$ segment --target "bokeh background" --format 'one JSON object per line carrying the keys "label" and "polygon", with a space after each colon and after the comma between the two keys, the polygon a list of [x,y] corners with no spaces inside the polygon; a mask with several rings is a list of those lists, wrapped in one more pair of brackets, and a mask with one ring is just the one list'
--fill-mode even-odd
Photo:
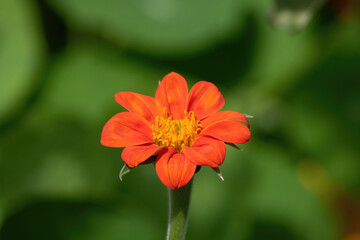
{"label": "bokeh background", "polygon": [[195,177],[187,239],[258,240],[262,239],[317,240],[360,240],[360,36],[359,3],[355,0],[273,0],[220,0],[0,0],[0,239],[106,240],[119,239],[164,240],[167,224],[167,189],[159,180],[152,165],[140,166],[119,181],[118,175],[122,166],[121,149],[107,148],[99,144],[102,127],[111,116],[125,110],[114,101],[113,94],[122,91],[132,91],[153,96],[159,80],[172,70],[188,79],[189,87],[201,79],[215,83],[227,99],[225,108],[256,116],[251,120],[252,138],[242,152],[228,147],[226,160],[221,168],[225,181],[221,181],[209,168],[203,167]]}

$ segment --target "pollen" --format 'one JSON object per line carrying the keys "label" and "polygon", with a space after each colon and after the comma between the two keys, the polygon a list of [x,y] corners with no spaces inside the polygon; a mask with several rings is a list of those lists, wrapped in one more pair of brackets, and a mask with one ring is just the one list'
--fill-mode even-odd
{"label": "pollen", "polygon": [[168,116],[166,109],[164,107],[162,116],[157,116],[155,119],[155,123],[151,126],[154,143],[158,146],[175,147],[180,153],[184,145],[191,147],[192,144],[195,138],[201,131],[201,126],[200,121],[197,121],[195,116],[192,111],[188,113],[185,111],[184,118],[179,120],[173,120],[172,116]]}

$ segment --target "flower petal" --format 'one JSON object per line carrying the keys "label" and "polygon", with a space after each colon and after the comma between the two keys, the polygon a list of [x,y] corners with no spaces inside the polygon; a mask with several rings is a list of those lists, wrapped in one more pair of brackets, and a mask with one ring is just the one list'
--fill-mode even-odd
{"label": "flower petal", "polygon": [[223,164],[224,159],[226,154],[226,147],[223,141],[208,137],[200,137],[196,139],[191,147],[183,146],[182,150],[185,156],[196,165],[205,166],[209,166],[213,168],[217,167]]}
{"label": "flower petal", "polygon": [[184,117],[184,113],[186,105],[186,101],[188,93],[188,88],[186,80],[180,75],[173,72],[166,75],[161,82],[156,92],[155,97],[167,110],[169,114],[173,116],[173,119],[181,119]]}
{"label": "flower petal", "polygon": [[135,167],[139,165],[141,163],[145,161],[150,157],[157,154],[163,147],[159,147],[151,143],[149,144],[141,145],[137,146],[125,147],[122,153],[122,158],[126,163],[129,167]]}
{"label": "flower petal", "polygon": [[186,158],[184,154],[178,153],[176,149],[172,148],[168,148],[166,151],[162,151],[158,156],[156,163],[156,170],[158,175],[160,179],[163,183],[165,185],[169,188],[174,189],[180,188],[187,184],[191,179],[195,172],[196,165]]}
{"label": "flower petal", "polygon": [[114,147],[126,147],[135,145],[139,145],[153,142],[152,131],[149,122],[139,115],[139,114],[131,112],[122,112],[112,117],[105,125],[102,132],[101,140],[101,144],[105,146]]}
{"label": "flower petal", "polygon": [[249,128],[242,123],[240,122],[232,121],[226,120],[228,121],[223,121],[217,122],[208,126],[202,130],[201,135],[205,135],[210,136],[225,142],[234,143],[238,143],[243,144],[249,141],[251,136]]}
{"label": "flower petal", "polygon": [[162,111],[162,107],[159,101],[158,101],[152,97],[132,92],[120,92],[116,94],[115,95],[115,99],[118,103],[131,112],[135,112],[138,113],[147,120],[151,123],[153,123],[156,116],[157,116],[161,115]]}
{"label": "flower petal", "polygon": [[194,111],[196,117],[200,120],[216,112],[221,109],[225,105],[225,101],[223,96],[215,85],[209,82],[204,81],[200,81],[193,86],[189,93],[187,104],[187,112]]}
{"label": "flower petal", "polygon": [[245,115],[242,114],[234,111],[220,111],[222,112],[217,112],[209,116],[202,120],[201,119],[201,124],[203,128],[206,128],[207,126],[216,122],[227,120],[232,120],[244,122],[249,128],[249,123]]}

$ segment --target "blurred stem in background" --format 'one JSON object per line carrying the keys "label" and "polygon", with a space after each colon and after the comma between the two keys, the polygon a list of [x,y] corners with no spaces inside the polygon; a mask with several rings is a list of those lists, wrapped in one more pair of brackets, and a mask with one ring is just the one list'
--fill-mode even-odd
{"label": "blurred stem in background", "polygon": [[169,218],[167,234],[167,240],[184,240],[187,228],[188,215],[190,202],[191,198],[192,185],[193,179],[188,184],[183,187],[179,189],[168,189],[169,195]]}

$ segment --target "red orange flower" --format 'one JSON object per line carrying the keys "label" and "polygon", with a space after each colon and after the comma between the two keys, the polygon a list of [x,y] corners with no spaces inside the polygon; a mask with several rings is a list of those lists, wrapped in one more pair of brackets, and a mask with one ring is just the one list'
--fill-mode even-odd
{"label": "red orange flower", "polygon": [[225,104],[224,98],[215,85],[209,82],[201,81],[195,84],[189,92],[186,80],[180,75],[174,72],[165,76],[161,82],[155,94],[155,98],[131,92],[120,92],[115,95],[115,100],[130,112],[120,112],[109,120],[104,127],[101,138],[101,143],[106,146],[113,147],[125,147],[122,153],[122,158],[129,167],[135,167],[142,163],[152,156],[157,156],[155,164],[157,173],[161,181],[168,187],[172,189],[180,188],[188,183],[194,175],[197,165],[215,168],[223,164],[226,152],[225,143],[235,143],[244,144],[250,140],[250,132],[247,119],[243,114],[232,111],[224,111],[218,112]]}

